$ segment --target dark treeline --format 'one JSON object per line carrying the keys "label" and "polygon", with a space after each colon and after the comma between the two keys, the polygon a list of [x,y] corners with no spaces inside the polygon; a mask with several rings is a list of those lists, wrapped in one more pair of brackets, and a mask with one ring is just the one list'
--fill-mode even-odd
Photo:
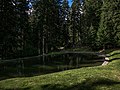
{"label": "dark treeline", "polygon": [[2,59],[8,59],[21,57],[39,55],[61,50],[62,49],[71,48],[75,48],[88,47],[92,49],[114,48],[119,47],[120,45],[120,0],[73,0],[72,6],[70,8],[68,1],[69,0],[32,0],[32,5],[30,8],[30,0],[0,0],[0,54]]}

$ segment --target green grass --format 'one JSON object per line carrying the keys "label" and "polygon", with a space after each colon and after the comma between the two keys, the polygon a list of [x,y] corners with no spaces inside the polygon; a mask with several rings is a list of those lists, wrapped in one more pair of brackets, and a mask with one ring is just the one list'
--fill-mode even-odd
{"label": "green grass", "polygon": [[[37,76],[31,77],[15,78],[3,80],[0,81],[0,89],[3,90],[120,90],[120,59],[115,59],[117,60],[114,60],[107,65],[105,66],[86,67],[83,68],[70,70],[56,73],[49,74]],[[116,52],[120,51],[118,50],[119,51],[114,51],[109,53],[111,59],[118,58],[120,57],[120,54]]]}
{"label": "green grass", "polygon": [[68,51],[93,51],[88,47],[82,47],[78,48],[68,49],[65,50]]}
{"label": "green grass", "polygon": [[114,50],[116,51],[112,51],[107,54],[107,55],[111,61],[113,60],[117,60],[120,59],[120,50]]}
{"label": "green grass", "polygon": [[64,49],[58,52],[52,52],[45,55],[59,55],[64,54],[67,50],[68,52],[71,51],[80,51],[78,52],[83,51],[81,52],[86,51],[87,52],[88,51],[92,51],[90,48],[86,47],[82,47],[80,48],[67,49]]}

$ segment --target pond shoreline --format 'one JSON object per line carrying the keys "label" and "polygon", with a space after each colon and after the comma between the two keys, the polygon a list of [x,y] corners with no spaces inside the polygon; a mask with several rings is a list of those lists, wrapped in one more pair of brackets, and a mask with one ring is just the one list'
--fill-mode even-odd
{"label": "pond shoreline", "polygon": [[6,59],[2,60],[1,58],[0,62],[11,61],[17,61],[15,60],[25,59],[23,60],[27,59],[38,58],[36,57],[47,56],[55,55],[68,54],[88,54],[97,55],[99,57],[105,57],[105,54],[103,54],[98,52],[94,52],[90,51],[92,52],[86,51],[59,51],[61,52],[57,52],[48,54],[40,55],[29,57],[25,57],[12,59]]}
{"label": "pond shoreline", "polygon": [[32,57],[23,58],[8,60],[4,60],[0,62],[0,68],[1,66],[0,71],[2,72],[0,72],[2,76],[6,76],[11,77],[16,76],[14,77],[25,76],[30,76],[46,74],[51,73],[62,71],[73,69],[85,67],[89,67],[98,66],[102,65],[103,61],[103,56],[102,58],[99,56],[97,55],[101,55],[101,54],[93,52],[92,53],[88,52],[69,52],[67,51],[62,53],[56,54],[50,54],[38,56]]}

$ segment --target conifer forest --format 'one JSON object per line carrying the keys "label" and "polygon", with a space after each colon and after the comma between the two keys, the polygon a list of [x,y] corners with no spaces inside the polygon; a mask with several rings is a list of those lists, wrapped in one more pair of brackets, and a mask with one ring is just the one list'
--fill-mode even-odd
{"label": "conifer forest", "polygon": [[69,49],[85,47],[95,50],[105,49],[118,48],[120,47],[120,0],[72,0],[72,5],[69,5],[69,1],[67,0],[0,0],[0,58],[4,60],[5,59],[9,59],[25,57],[41,55],[47,54],[53,52],[57,52],[61,50],[62,49]]}

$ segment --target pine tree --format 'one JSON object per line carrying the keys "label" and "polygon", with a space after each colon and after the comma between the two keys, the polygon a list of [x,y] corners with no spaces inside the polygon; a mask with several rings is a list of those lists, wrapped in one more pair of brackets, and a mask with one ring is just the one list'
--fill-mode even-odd
{"label": "pine tree", "polygon": [[0,36],[1,41],[0,41],[2,44],[2,48],[3,52],[2,53],[2,57],[3,59],[10,58],[16,58],[24,55],[25,54],[24,51],[27,46],[27,41],[26,43],[29,34],[28,27],[29,27],[28,22],[28,14],[26,12],[26,8],[27,10],[26,5],[26,0],[7,0],[9,1],[2,0],[1,3],[1,10],[2,8],[0,15],[1,13],[0,18],[1,21],[0,22],[1,30],[0,28],[1,32],[0,30],[1,38]]}
{"label": "pine tree", "polygon": [[[4,22],[3,17],[3,12],[4,14],[3,9],[4,11],[3,6],[4,8],[3,4],[3,0],[1,0],[0,3],[0,50],[2,51],[3,43],[4,31],[3,20]],[[2,53],[1,51],[0,54],[0,59],[2,57]]]}
{"label": "pine tree", "polygon": [[18,27],[19,33],[18,37],[20,38],[18,40],[20,45],[19,46],[20,57],[21,55],[22,57],[25,56],[32,55],[32,51],[29,50],[33,50],[29,48],[32,48],[30,39],[31,35],[31,30],[29,25],[29,21],[28,12],[27,11],[29,10],[28,3],[30,3],[25,0],[18,0],[16,1],[17,11],[18,16],[19,15],[18,19],[19,21],[17,25]]}
{"label": "pine tree", "polygon": [[[82,24],[83,37],[82,35],[83,45],[84,45],[88,46],[94,49],[95,46],[96,48],[96,42],[98,27],[99,27],[100,17],[102,4],[102,0],[85,0],[83,6],[83,22],[82,20],[83,26]],[[93,37],[95,38],[90,38]],[[94,31],[94,35],[93,33]]]}
{"label": "pine tree", "polygon": [[61,9],[62,9],[60,13],[60,17],[61,15],[60,20],[60,22],[61,26],[60,24],[61,28],[60,26],[62,34],[61,36],[61,38],[62,36],[61,41],[64,41],[62,42],[64,47],[68,47],[69,43],[69,27],[70,17],[69,13],[70,15],[70,8],[68,4],[68,0],[64,0],[62,3]]}
{"label": "pine tree", "polygon": [[81,5],[80,0],[74,0],[72,5],[71,8],[71,26],[70,24],[71,29],[71,33],[72,45],[73,47],[78,46],[76,45],[82,41],[79,40],[81,40],[80,36],[81,32],[80,34],[81,30],[81,22],[80,24],[81,20]]}
{"label": "pine tree", "polygon": [[61,33],[60,30],[60,24],[59,17],[60,19],[59,15],[60,17],[59,8],[60,7],[59,4],[60,4],[59,0],[41,0],[37,3],[35,11],[36,15],[36,26],[34,30],[36,33],[38,37],[37,38],[37,42],[36,40],[38,47],[37,45],[38,49],[38,54],[42,54],[50,52],[60,46],[60,41],[59,39],[61,34],[59,33]]}
{"label": "pine tree", "polygon": [[118,43],[119,45],[119,39],[120,41],[119,36],[119,31],[120,33],[119,28],[119,24],[118,24],[120,20],[119,18],[120,18],[119,12],[120,6],[119,7],[120,2],[119,0],[113,1],[115,0],[111,0],[109,1],[108,0],[104,1],[104,5],[103,3],[101,18],[100,27],[97,34],[98,36],[99,45],[102,46],[104,47],[102,48],[108,47],[106,48],[115,47]]}
{"label": "pine tree", "polygon": [[1,13],[0,18],[0,30],[1,34],[0,37],[1,35],[0,40],[1,40],[0,42],[2,45],[2,59],[8,58],[12,58],[16,56],[16,54],[15,54],[17,51],[17,38],[16,38],[18,34],[16,28],[17,17],[16,12],[16,6],[15,6],[13,1],[9,0],[8,1],[2,0],[0,1],[1,5],[0,6],[1,8],[0,15]]}

